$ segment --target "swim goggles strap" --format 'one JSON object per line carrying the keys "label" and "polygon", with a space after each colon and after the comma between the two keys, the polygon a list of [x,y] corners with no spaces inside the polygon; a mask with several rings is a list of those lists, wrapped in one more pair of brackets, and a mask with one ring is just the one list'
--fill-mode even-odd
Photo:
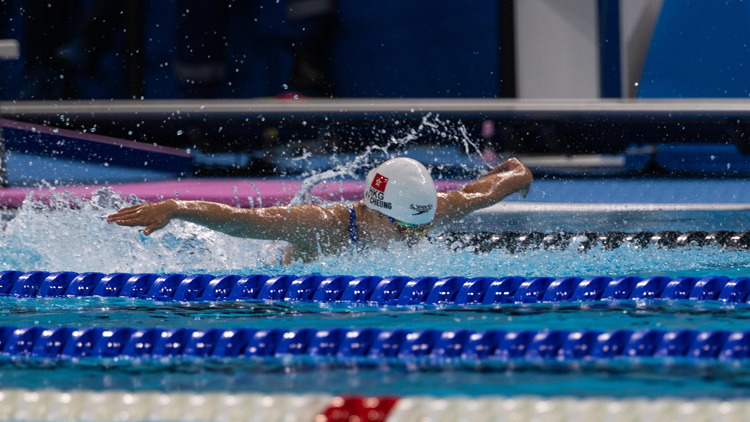
{"label": "swim goggles strap", "polygon": [[385,216],[394,224],[395,227],[401,234],[408,235],[414,234],[421,235],[425,234],[430,231],[433,227],[433,223],[419,225],[408,223],[403,222],[395,219],[389,216]]}

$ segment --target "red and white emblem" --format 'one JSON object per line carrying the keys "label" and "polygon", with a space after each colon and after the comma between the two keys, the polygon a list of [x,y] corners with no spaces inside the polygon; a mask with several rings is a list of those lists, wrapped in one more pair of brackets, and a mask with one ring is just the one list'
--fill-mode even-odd
{"label": "red and white emblem", "polygon": [[378,173],[376,173],[376,174],[371,185],[376,190],[384,193],[387,184],[389,179],[387,177],[383,176]]}

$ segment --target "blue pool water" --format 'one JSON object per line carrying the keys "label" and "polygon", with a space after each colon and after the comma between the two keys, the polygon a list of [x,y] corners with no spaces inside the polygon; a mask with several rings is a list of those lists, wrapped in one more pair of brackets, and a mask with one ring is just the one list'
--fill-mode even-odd
{"label": "blue pool water", "polygon": [[[0,269],[57,271],[225,273],[391,275],[424,276],[594,276],[652,275],[683,276],[723,275],[731,277],[750,276],[750,255],[745,251],[726,251],[713,248],[645,249],[621,248],[609,251],[597,247],[583,253],[572,250],[540,250],[511,254],[502,250],[480,255],[464,251],[449,251],[444,245],[425,243],[409,248],[394,244],[389,250],[323,257],[313,262],[281,268],[272,261],[280,244],[227,237],[187,223],[175,223],[147,239],[136,230],[105,224],[104,217],[124,203],[102,191],[93,201],[82,203],[75,209],[27,203],[0,233]],[[438,368],[391,365],[387,367],[343,367],[324,362],[231,360],[227,361],[130,361],[114,360],[54,362],[0,359],[0,384],[5,387],[87,389],[107,388],[208,391],[320,392],[378,394],[501,394],[642,396],[729,397],[749,396],[750,366],[708,363],[698,366],[666,361],[614,361],[594,364],[496,365],[474,367],[457,364]],[[265,328],[358,328],[365,327],[427,329],[517,330],[528,329],[645,329],[750,330],[750,306],[697,303],[624,302],[613,304],[508,305],[489,307],[412,308],[249,302],[195,303],[170,303],[114,298],[58,299],[22,299],[0,298],[0,325],[26,326],[210,328],[248,327]],[[684,230],[699,230],[705,228],[692,226]]]}

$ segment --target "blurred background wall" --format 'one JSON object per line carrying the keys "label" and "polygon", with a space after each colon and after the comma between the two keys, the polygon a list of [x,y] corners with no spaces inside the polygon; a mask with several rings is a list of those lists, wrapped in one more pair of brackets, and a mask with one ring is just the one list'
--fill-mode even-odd
{"label": "blurred background wall", "polygon": [[[565,155],[560,167],[572,166],[567,157],[582,154],[620,154],[612,164],[609,157],[593,157],[607,173],[692,174],[750,174],[750,120],[743,114],[663,113],[657,121],[649,110],[610,112],[601,108],[607,102],[577,101],[605,98],[748,98],[750,94],[750,2],[739,0],[437,0],[360,2],[343,0],[0,0],[0,38],[19,41],[20,59],[0,61],[0,97],[6,110],[16,107],[11,101],[50,100],[34,107],[46,107],[54,100],[126,99],[371,98],[429,98],[503,98],[563,100],[546,104],[547,112],[535,114],[521,109],[532,102],[491,102],[510,108],[491,112],[472,104],[474,114],[461,110],[439,116],[457,121],[489,159],[503,155],[540,154]],[[3,117],[24,122],[192,150],[197,175],[269,175],[288,163],[287,156],[357,154],[376,138],[400,137],[408,125],[420,126],[423,114],[354,115],[333,120],[324,115],[244,115],[247,105],[235,105],[235,117],[215,113],[208,117],[156,113],[149,118],[134,113],[102,118],[94,113],[61,113],[58,108],[33,116],[22,111],[8,111]],[[24,130],[4,125],[8,151],[49,155],[48,142],[31,149]],[[430,146],[450,144],[447,134],[422,133],[417,143]],[[297,160],[287,173],[314,167],[309,160]],[[558,104],[591,107],[581,112],[563,113]],[[614,107],[651,106],[651,101],[616,105]],[[682,169],[686,157],[697,160],[694,168]],[[585,159],[572,170],[591,172]],[[391,118],[402,120],[377,129],[373,127]],[[445,157],[456,156],[455,150],[445,147]],[[550,167],[542,159],[537,169]],[[16,160],[28,167],[31,160]]]}
{"label": "blurred background wall", "polygon": [[376,3],[328,0],[242,1],[219,0],[210,2],[183,0],[156,1],[66,0],[62,1],[4,0],[2,37],[19,39],[21,46],[21,61],[1,63],[3,98],[10,99],[69,98],[153,98],[204,97],[240,98],[282,95],[287,91],[313,96],[392,97],[491,97],[497,94],[497,2],[492,0],[431,2],[418,0],[408,2],[386,1]]}
{"label": "blurred background wall", "polygon": [[741,0],[550,0],[402,1],[358,2],[350,0],[218,0],[210,2],[189,0],[5,0],[0,1],[0,37],[20,40],[21,60],[0,63],[0,87],[3,99],[118,98],[242,98],[293,95],[336,97],[507,97],[530,98],[669,97],[748,97],[748,78],[746,70],[750,37],[750,4]]}

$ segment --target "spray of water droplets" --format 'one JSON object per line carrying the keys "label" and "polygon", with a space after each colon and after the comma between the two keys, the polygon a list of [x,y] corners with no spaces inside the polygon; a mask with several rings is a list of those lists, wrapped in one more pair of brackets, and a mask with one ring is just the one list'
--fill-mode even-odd
{"label": "spray of water droplets", "polygon": [[122,207],[138,202],[135,198],[125,201],[108,189],[101,189],[93,194],[90,200],[75,199],[64,195],[55,195],[50,204],[28,198],[0,234],[1,268],[25,271],[38,270],[52,271],[145,272],[200,272],[204,270],[220,273],[274,263],[278,255],[277,244],[247,239],[238,239],[186,222],[174,221],[165,229],[146,237],[136,228],[120,227],[106,222],[107,215]]}
{"label": "spray of water droplets", "polygon": [[[307,176],[303,182],[300,190],[291,201],[289,205],[298,205],[312,202],[312,190],[321,182],[343,177],[356,177],[358,170],[372,168],[377,164],[376,160],[386,160],[393,157],[393,155],[421,137],[427,135],[435,135],[456,143],[462,147],[467,156],[475,155],[483,166],[479,166],[475,171],[478,176],[484,175],[487,170],[487,165],[478,146],[471,138],[466,128],[462,124],[454,125],[428,113],[423,117],[419,127],[409,129],[403,136],[390,136],[383,145],[374,144],[367,146],[364,152],[354,158],[354,160],[343,163],[336,163],[336,156],[331,157],[334,164],[333,168],[320,172],[313,172]],[[307,158],[305,153],[297,159],[303,160]]]}
{"label": "spray of water droplets", "polygon": [[297,263],[289,267],[280,267],[276,262],[283,249],[282,243],[235,238],[189,223],[176,221],[149,237],[143,236],[138,228],[121,227],[106,223],[107,215],[138,200],[125,201],[110,190],[105,189],[95,192],[91,200],[76,200],[61,194],[46,206],[35,200],[28,200],[0,234],[1,269],[26,271],[39,270],[49,271],[148,272],[221,273],[322,274],[437,276],[458,275],[470,277],[518,275],[522,276],[665,275],[705,275],[750,276],[750,256],[744,251],[724,251],[712,248],[648,249],[620,248],[609,251],[597,247],[582,253],[574,248],[563,250],[534,250],[513,254],[500,250],[478,255],[470,250],[452,251],[443,243],[424,241],[412,247],[394,242],[387,250],[375,249],[323,257],[308,263]]}
{"label": "spray of water droplets", "polygon": [[[106,217],[121,207],[139,202],[137,198],[123,199],[108,189],[102,189],[87,200],[73,198],[65,193],[55,193],[51,201],[42,202],[29,196],[0,234],[0,268],[5,270],[44,271],[152,272],[211,273],[325,274],[435,276],[461,275],[469,277],[518,275],[522,276],[659,275],[707,275],[750,276],[750,256],[745,252],[723,251],[711,248],[649,249],[642,250],[624,247],[610,251],[598,247],[582,253],[573,247],[566,250],[536,250],[513,254],[500,250],[478,255],[470,250],[452,251],[444,244],[423,242],[411,248],[395,242],[386,250],[375,249],[322,257],[312,262],[283,267],[278,265],[285,243],[234,238],[187,222],[175,221],[147,238],[136,228],[120,227],[106,222]],[[343,176],[354,176],[358,170],[373,167],[376,155],[386,157],[425,134],[446,134],[462,145],[466,154],[479,152],[463,127],[426,115],[420,125],[403,136],[390,138],[382,145],[373,145],[354,160],[308,177],[291,204],[321,202],[320,198],[312,198],[312,188],[323,181]],[[485,165],[477,169],[478,175],[487,170]]]}

